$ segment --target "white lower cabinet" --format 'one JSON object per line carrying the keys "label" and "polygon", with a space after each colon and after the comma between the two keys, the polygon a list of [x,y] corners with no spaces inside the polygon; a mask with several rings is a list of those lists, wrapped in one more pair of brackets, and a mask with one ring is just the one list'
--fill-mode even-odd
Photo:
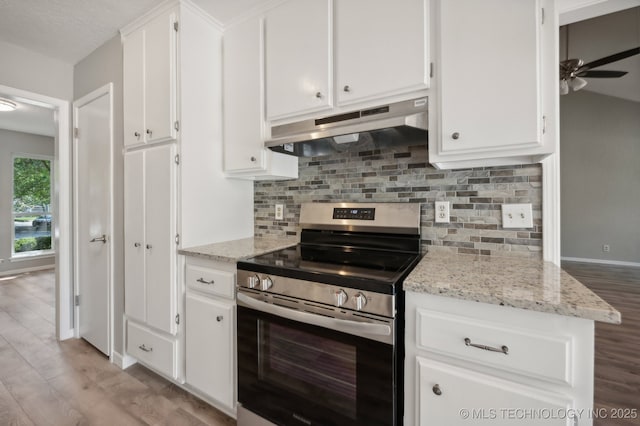
{"label": "white lower cabinet", "polygon": [[459,426],[486,423],[505,425],[521,424],[532,425],[592,425],[588,414],[593,406],[593,321],[583,319],[419,293],[406,292],[406,312],[405,401],[404,424],[408,426],[446,425]]}
{"label": "white lower cabinet", "polygon": [[185,339],[186,343],[185,355],[186,363],[186,384],[217,407],[230,414],[234,414],[236,407],[235,328],[235,302],[234,298],[235,278],[235,263],[214,262],[196,258],[187,258],[185,271],[186,289],[185,325],[186,329]]}
{"label": "white lower cabinet", "polygon": [[558,395],[529,386],[497,378],[486,374],[417,356],[416,363],[418,381],[417,412],[417,425],[433,425],[464,426],[490,420],[492,425],[508,425],[521,421],[528,426],[539,425],[570,425],[574,422],[561,413],[568,413],[574,402],[565,395]]}
{"label": "white lower cabinet", "polygon": [[174,338],[164,336],[155,332],[148,328],[130,321],[127,321],[127,353],[147,365],[151,366],[160,372],[170,377],[176,377],[177,371],[177,344]]}

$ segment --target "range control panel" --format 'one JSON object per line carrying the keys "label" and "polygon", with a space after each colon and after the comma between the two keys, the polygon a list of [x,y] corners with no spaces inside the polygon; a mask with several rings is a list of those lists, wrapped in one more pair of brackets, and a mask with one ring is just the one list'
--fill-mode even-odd
{"label": "range control panel", "polygon": [[333,219],[345,219],[368,220],[375,220],[375,208],[333,208]]}

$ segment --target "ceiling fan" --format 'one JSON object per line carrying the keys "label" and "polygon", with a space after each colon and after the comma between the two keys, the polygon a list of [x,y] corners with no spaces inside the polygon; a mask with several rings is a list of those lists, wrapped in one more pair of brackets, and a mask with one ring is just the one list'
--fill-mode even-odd
{"label": "ceiling fan", "polygon": [[560,95],[568,95],[570,87],[574,91],[580,90],[586,86],[588,82],[583,78],[619,78],[629,73],[625,71],[601,70],[594,70],[592,69],[627,58],[635,55],[640,54],[640,46],[611,55],[586,63],[581,59],[568,59],[569,33],[569,29],[567,26],[566,39],[566,45],[567,59],[560,62]]}

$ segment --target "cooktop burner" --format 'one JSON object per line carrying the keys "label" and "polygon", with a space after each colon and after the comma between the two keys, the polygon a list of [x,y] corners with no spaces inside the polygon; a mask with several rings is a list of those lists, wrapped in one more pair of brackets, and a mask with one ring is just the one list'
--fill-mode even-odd
{"label": "cooktop burner", "polygon": [[238,269],[247,270],[317,282],[322,282],[394,295],[394,285],[419,261],[420,255],[416,253],[397,252],[353,247],[330,247],[299,244],[294,246],[245,260],[238,263]]}

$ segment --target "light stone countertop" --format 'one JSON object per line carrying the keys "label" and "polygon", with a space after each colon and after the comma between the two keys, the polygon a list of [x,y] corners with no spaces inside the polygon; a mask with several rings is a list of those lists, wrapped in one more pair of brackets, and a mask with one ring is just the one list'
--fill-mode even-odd
{"label": "light stone countertop", "polygon": [[205,258],[218,261],[234,263],[239,260],[259,255],[291,246],[298,243],[297,237],[283,237],[279,238],[257,237],[246,238],[188,248],[179,249],[178,253],[184,255]]}
{"label": "light stone countertop", "polygon": [[465,255],[435,252],[426,254],[421,261],[404,281],[404,290],[524,309],[617,324],[621,322],[621,313],[614,308],[566,272],[551,262],[511,257]]}

